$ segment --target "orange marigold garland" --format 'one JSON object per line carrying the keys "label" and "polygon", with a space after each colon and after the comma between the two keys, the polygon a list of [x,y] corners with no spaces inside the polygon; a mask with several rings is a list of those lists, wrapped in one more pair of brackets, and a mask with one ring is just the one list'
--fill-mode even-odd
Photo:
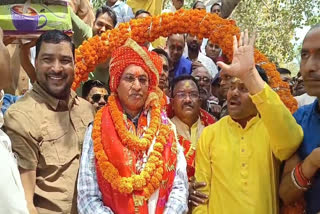
{"label": "orange marigold garland", "polygon": [[[143,190],[144,196],[148,199],[154,191],[160,187],[164,171],[164,164],[162,152],[167,142],[167,137],[169,136],[170,128],[168,125],[160,124],[161,120],[159,116],[157,120],[153,122],[157,128],[158,133],[156,137],[156,141],[151,152],[144,168],[139,175],[134,174],[129,177],[121,177],[118,170],[108,159],[108,157],[103,148],[101,137],[101,127],[102,113],[105,107],[98,111],[95,117],[92,134],[94,145],[94,151],[97,163],[102,172],[103,177],[111,184],[112,188],[122,193],[130,194],[134,191],[138,191]],[[113,122],[119,126],[115,126],[118,134],[130,135],[130,132],[118,127],[123,125],[121,119],[112,116]],[[141,149],[140,142],[131,139],[132,147],[134,149]],[[109,106],[116,105],[114,96],[109,98],[114,101],[109,102]],[[153,108],[157,110],[161,107],[157,106]],[[121,140],[124,145],[126,141]],[[176,147],[175,143],[172,147]],[[152,138],[152,140],[155,136],[155,133]],[[127,143],[128,147],[129,143]]]}
{"label": "orange marigold garland", "polygon": [[[219,45],[226,56],[228,60],[232,59],[233,49],[233,35],[236,35],[239,39],[240,31],[233,20],[222,19],[215,14],[206,13],[205,10],[184,10],[182,9],[174,13],[165,13],[158,16],[141,19],[133,19],[129,22],[120,24],[119,27],[105,32],[100,37],[96,36],[83,43],[76,51],[76,62],[75,79],[71,88],[76,89],[82,81],[86,81],[90,72],[94,71],[95,67],[106,60],[116,48],[122,46],[129,37],[141,44],[153,41],[161,36],[167,37],[172,34],[179,33],[190,33],[201,38],[208,38],[211,42]],[[297,103],[290,93],[289,85],[281,80],[274,64],[269,61],[266,57],[257,50],[255,50],[255,63],[261,65],[266,72],[269,78],[269,85],[277,92],[284,103],[292,113],[297,109]]]}
{"label": "orange marigold garland", "polygon": [[151,110],[151,119],[149,127],[144,133],[144,134],[143,138],[139,139],[136,135],[128,131],[123,118],[123,112],[119,110],[119,108],[116,102],[116,100],[115,95],[111,95],[108,100],[109,107],[112,119],[115,124],[115,127],[120,138],[123,144],[126,145],[128,149],[136,151],[145,151],[151,144],[160,125],[160,106],[158,103],[158,101],[154,101],[151,105],[152,109]]}

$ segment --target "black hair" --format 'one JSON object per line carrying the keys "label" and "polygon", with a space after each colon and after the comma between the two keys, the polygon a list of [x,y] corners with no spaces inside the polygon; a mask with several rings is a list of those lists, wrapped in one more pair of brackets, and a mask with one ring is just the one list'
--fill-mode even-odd
{"label": "black hair", "polygon": [[199,87],[199,86],[196,79],[193,76],[189,75],[181,75],[173,79],[171,86],[171,97],[173,97],[173,92],[175,87],[179,82],[187,80],[191,80],[192,81],[196,84],[198,92],[200,90]]}
{"label": "black hair", "polygon": [[268,77],[265,71],[261,66],[257,65],[255,65],[256,68],[261,78],[268,84],[269,83],[268,78]]}
{"label": "black hair", "polygon": [[82,97],[85,98],[88,96],[92,88],[96,87],[99,88],[105,88],[108,92],[109,95],[110,93],[110,91],[106,84],[98,80],[90,80],[86,81],[83,85],[82,90]]}
{"label": "black hair", "polygon": [[215,6],[219,6],[221,10],[221,4],[217,2],[213,4],[210,8],[210,14],[211,12],[213,7]]}
{"label": "black hair", "polygon": [[149,15],[150,16],[151,16],[150,12],[149,12],[145,10],[141,9],[137,11],[136,10],[135,17],[136,19],[138,15],[139,16],[141,14],[145,13]]}
{"label": "black hair", "polygon": [[37,58],[41,48],[43,42],[55,44],[58,44],[62,42],[66,42],[70,43],[70,47],[72,48],[73,57],[75,57],[75,46],[72,41],[70,37],[66,34],[61,31],[57,30],[49,30],[44,33],[37,39],[36,44],[36,58]]}
{"label": "black hair", "polygon": [[285,68],[277,68],[277,71],[281,74],[287,74],[291,75],[291,71]]}
{"label": "black hair", "polygon": [[197,4],[199,3],[203,3],[204,4],[203,2],[198,0],[199,1],[195,1],[193,5],[192,9],[196,9]]}
{"label": "black hair", "polygon": [[160,48],[156,48],[151,51],[153,51],[159,55],[164,56],[167,60],[169,64],[169,62],[170,61],[168,53],[164,50]]}
{"label": "black hair", "polygon": [[97,20],[100,15],[107,13],[110,18],[112,19],[114,27],[117,25],[117,17],[115,11],[110,7],[106,5],[103,5],[103,6],[97,9],[95,19]]}

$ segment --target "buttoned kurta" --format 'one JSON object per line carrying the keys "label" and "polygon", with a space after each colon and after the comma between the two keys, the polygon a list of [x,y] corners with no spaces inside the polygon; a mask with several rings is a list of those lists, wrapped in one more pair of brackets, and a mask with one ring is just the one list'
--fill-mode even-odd
{"label": "buttoned kurta", "polygon": [[303,138],[303,132],[301,127],[297,123],[289,111],[284,105],[276,93],[266,84],[265,88],[257,94],[251,97],[259,112],[259,114],[250,120],[247,124],[245,128],[243,128],[229,116],[224,117],[216,123],[204,129],[199,141],[196,152],[195,175],[197,181],[207,183],[206,187],[201,190],[209,196],[208,204],[199,206],[194,209],[193,213],[228,214],[238,213],[255,214],[267,214],[278,213],[278,189],[280,160],[288,159],[298,148]]}

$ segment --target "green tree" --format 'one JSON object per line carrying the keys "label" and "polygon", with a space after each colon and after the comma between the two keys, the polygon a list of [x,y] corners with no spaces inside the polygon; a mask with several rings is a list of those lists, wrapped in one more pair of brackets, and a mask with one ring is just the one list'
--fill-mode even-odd
{"label": "green tree", "polygon": [[271,60],[277,64],[284,65],[291,62],[296,57],[297,51],[293,44],[298,38],[295,37],[295,29],[314,24],[320,21],[319,13],[320,9],[318,0],[242,0],[234,11],[231,17],[232,19],[236,20],[237,25],[242,29],[256,30],[259,34],[256,44],[257,48]]}

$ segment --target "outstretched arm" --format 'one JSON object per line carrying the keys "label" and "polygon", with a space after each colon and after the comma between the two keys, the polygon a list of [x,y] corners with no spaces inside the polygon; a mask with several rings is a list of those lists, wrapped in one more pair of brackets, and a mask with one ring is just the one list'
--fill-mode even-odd
{"label": "outstretched arm", "polygon": [[294,118],[275,92],[263,81],[255,67],[254,56],[254,47],[255,35],[250,40],[246,29],[245,33],[241,33],[239,43],[234,35],[233,52],[233,60],[230,66],[218,61],[218,65],[231,76],[239,78],[244,83],[251,95],[252,100],[259,112],[262,120],[270,136],[270,145],[273,152],[276,157],[281,160],[288,159],[298,149],[303,137],[303,132],[301,127],[296,122]]}

